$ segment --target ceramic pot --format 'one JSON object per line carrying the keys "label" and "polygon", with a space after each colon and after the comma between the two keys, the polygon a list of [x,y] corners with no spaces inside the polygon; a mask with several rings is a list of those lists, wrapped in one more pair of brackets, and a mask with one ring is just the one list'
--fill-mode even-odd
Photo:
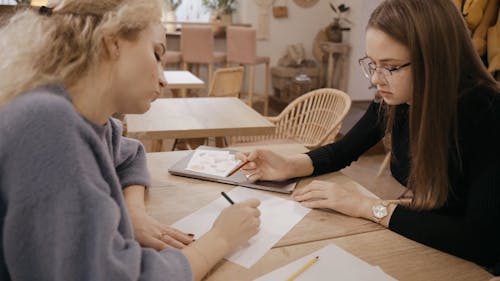
{"label": "ceramic pot", "polygon": [[341,27],[338,19],[334,19],[334,21],[329,25],[328,26],[326,32],[328,40],[332,42],[338,43],[342,42],[342,40],[343,36]]}
{"label": "ceramic pot", "polygon": [[210,22],[215,25],[213,25],[214,34],[215,33],[223,32],[224,31],[226,26],[228,26],[232,24],[232,14],[225,14],[215,11],[211,14],[210,18]]}

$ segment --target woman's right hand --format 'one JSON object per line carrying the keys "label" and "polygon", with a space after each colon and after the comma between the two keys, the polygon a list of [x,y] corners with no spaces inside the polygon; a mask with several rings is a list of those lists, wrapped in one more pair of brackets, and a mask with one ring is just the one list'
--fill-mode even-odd
{"label": "woman's right hand", "polygon": [[248,153],[239,153],[236,157],[243,161],[247,160],[250,162],[242,168],[247,174],[247,178],[251,181],[263,180],[282,181],[292,177],[286,173],[290,170],[290,163],[289,159],[272,151],[268,150],[259,149]]}
{"label": "woman's right hand", "polygon": [[230,251],[241,245],[247,241],[259,231],[260,221],[260,212],[258,208],[261,202],[257,199],[249,199],[230,206],[224,209],[215,221],[213,225],[212,230],[217,232],[217,236],[223,239],[227,244]]}

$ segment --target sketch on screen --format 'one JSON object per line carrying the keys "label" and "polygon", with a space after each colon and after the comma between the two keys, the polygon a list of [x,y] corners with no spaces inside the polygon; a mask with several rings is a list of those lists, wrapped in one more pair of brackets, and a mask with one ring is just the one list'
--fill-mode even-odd
{"label": "sketch on screen", "polygon": [[207,174],[223,177],[225,177],[235,168],[236,168],[241,161],[235,158],[235,156],[228,151],[219,151],[211,150],[197,149],[191,158],[186,168],[186,170]]}

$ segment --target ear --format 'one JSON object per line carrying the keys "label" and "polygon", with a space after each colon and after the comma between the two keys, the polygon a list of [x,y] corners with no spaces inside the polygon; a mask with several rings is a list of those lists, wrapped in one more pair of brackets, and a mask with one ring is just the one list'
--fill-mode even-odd
{"label": "ear", "polygon": [[120,54],[120,47],[118,38],[115,36],[108,35],[103,38],[103,41],[105,52],[108,58],[112,60],[116,60],[119,58]]}

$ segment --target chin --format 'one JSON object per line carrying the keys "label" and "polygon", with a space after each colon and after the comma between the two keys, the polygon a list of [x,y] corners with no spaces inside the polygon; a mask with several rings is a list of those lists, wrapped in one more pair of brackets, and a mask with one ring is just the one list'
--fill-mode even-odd
{"label": "chin", "polygon": [[127,114],[143,114],[149,110],[151,106],[151,104],[152,103],[148,102],[143,104],[138,104],[134,107],[126,111]]}
{"label": "chin", "polygon": [[384,97],[383,99],[386,104],[391,105],[399,105],[407,102],[403,101],[387,98]]}

